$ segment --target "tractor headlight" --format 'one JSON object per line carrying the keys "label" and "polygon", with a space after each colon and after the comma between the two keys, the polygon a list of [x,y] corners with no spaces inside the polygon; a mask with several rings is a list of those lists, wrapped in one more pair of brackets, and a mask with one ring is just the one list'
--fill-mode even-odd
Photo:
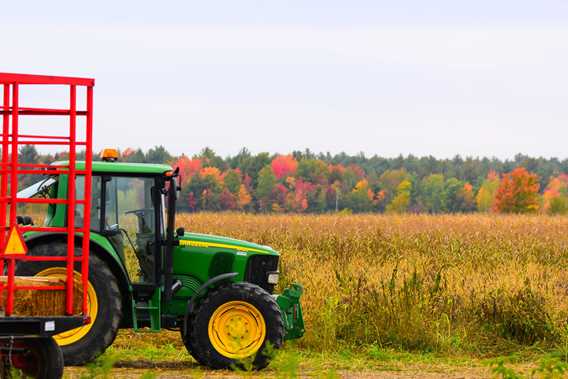
{"label": "tractor headlight", "polygon": [[267,282],[270,284],[275,285],[278,283],[279,279],[279,272],[270,272],[268,273]]}

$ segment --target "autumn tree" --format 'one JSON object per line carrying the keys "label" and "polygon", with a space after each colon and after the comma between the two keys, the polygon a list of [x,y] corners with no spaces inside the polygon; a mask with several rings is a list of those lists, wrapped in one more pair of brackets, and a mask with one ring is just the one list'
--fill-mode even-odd
{"label": "autumn tree", "polygon": [[297,168],[297,177],[305,181],[317,184],[318,183],[322,184],[327,182],[328,173],[328,168],[325,163],[319,160],[313,159],[303,159],[298,163]]}
{"label": "autumn tree", "polygon": [[473,189],[473,185],[466,181],[463,186],[458,195],[461,201],[460,203],[462,207],[462,212],[472,212],[476,210],[476,205],[474,193]]}
{"label": "autumn tree", "polygon": [[180,176],[182,180],[182,185],[187,184],[195,174],[199,173],[202,168],[201,159],[191,159],[184,155],[182,155],[173,163],[173,167],[178,167],[180,171]]}
{"label": "autumn tree", "polygon": [[443,174],[432,174],[422,180],[420,184],[419,194],[420,198],[418,202],[422,205],[424,210],[430,213],[437,213],[444,212],[446,207],[445,190],[445,179]]}
{"label": "autumn tree", "polygon": [[539,179],[537,175],[529,172],[523,167],[517,167],[512,172],[505,174],[497,190],[493,207],[493,211],[504,213],[527,213],[536,212],[539,207]]}
{"label": "autumn tree", "polygon": [[346,193],[350,192],[356,185],[360,180],[365,178],[365,174],[363,170],[358,166],[354,164],[350,164],[349,166],[345,167],[345,171],[343,172],[341,186],[341,192]]}
{"label": "autumn tree", "polygon": [[222,210],[232,210],[237,209],[237,198],[235,194],[234,194],[226,188],[224,189],[223,189],[219,197],[219,200],[221,207]]}
{"label": "autumn tree", "polygon": [[216,167],[206,167],[201,169],[198,173],[192,176],[188,184],[183,188],[182,197],[184,193],[187,193],[188,205],[192,210],[210,210],[214,211],[223,209],[221,202],[221,195],[223,192],[223,185],[221,173]]}
{"label": "autumn tree", "polygon": [[399,169],[395,170],[387,170],[382,173],[379,177],[378,182],[380,189],[384,191],[385,199],[385,203],[390,203],[397,194],[398,187],[400,183],[409,178],[408,172],[404,169]]}
{"label": "autumn tree", "polygon": [[306,182],[300,179],[290,181],[291,187],[294,189],[288,193],[287,198],[287,203],[286,205],[289,210],[296,212],[303,212],[307,211],[310,205],[310,197],[313,203],[313,197],[315,193],[316,186],[312,183]]}
{"label": "autumn tree", "polygon": [[240,210],[244,210],[247,209],[252,200],[252,198],[244,184],[241,184],[239,190],[237,200],[237,204]]}
{"label": "autumn tree", "polygon": [[328,182],[331,184],[337,183],[341,183],[343,180],[343,176],[345,172],[345,167],[341,165],[329,165],[328,168]]}
{"label": "autumn tree", "polygon": [[346,194],[346,197],[344,201],[345,207],[350,209],[355,212],[369,212],[372,210],[374,194],[370,188],[367,180],[361,179],[356,185],[354,189],[350,193]]}
{"label": "autumn tree", "polygon": [[387,206],[386,211],[389,213],[404,213],[409,209],[411,199],[412,183],[409,179],[405,179],[398,185],[395,197],[392,200]]}
{"label": "autumn tree", "polygon": [[482,212],[488,212],[492,209],[496,194],[499,187],[500,181],[498,174],[494,171],[490,171],[486,178],[483,182],[476,196],[477,209]]}
{"label": "autumn tree", "polygon": [[473,188],[471,184],[462,181],[455,178],[450,178],[445,182],[444,197],[444,207],[445,211],[455,213],[461,212],[463,213],[475,210],[475,202],[473,194]]}
{"label": "autumn tree", "polygon": [[192,211],[197,211],[201,210],[201,198],[203,194],[207,188],[207,182],[198,174],[193,176],[189,182],[182,188],[182,195],[179,201],[187,200],[187,206],[181,203],[180,209],[184,209],[186,206]]}
{"label": "autumn tree", "polygon": [[551,178],[543,195],[543,211],[549,214],[568,214],[568,175],[562,174]]}
{"label": "autumn tree", "polygon": [[277,180],[290,176],[295,176],[298,165],[298,162],[294,159],[292,155],[278,155],[272,160],[271,165],[273,173]]}
{"label": "autumn tree", "polygon": [[274,196],[274,202],[271,209],[275,212],[283,212],[286,208],[287,200],[289,191],[285,184],[279,182],[275,187],[273,192]]}

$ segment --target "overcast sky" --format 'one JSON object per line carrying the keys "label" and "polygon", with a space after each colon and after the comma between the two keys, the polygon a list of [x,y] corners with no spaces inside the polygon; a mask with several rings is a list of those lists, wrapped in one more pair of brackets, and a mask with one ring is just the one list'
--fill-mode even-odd
{"label": "overcast sky", "polygon": [[194,154],[208,145],[222,155],[235,154],[244,146],[254,152],[288,152],[299,149],[303,150],[375,154],[386,156],[405,154],[451,157],[455,155],[511,157],[519,152],[537,156],[568,158],[568,1],[484,0],[469,1],[445,0],[383,1],[339,0],[113,1],[3,1],[0,7],[0,71],[96,77],[95,100],[95,147],[150,147],[160,143],[176,154]]}

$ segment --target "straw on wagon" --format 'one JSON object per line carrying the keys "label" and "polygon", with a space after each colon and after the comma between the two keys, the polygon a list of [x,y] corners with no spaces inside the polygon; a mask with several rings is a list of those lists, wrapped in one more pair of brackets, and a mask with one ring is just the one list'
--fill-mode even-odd
{"label": "straw on wagon", "polygon": [[[65,315],[66,291],[62,290],[16,290],[14,298],[14,307],[13,316],[58,316]],[[55,277],[25,277],[19,276],[15,278],[15,286],[65,286],[65,280]],[[74,284],[74,289],[73,304],[74,314],[80,314],[82,309],[82,286],[80,280],[75,277]],[[0,292],[0,313],[4,313],[6,304],[6,294],[5,287],[7,280],[7,276],[0,276],[0,282],[4,290]]]}

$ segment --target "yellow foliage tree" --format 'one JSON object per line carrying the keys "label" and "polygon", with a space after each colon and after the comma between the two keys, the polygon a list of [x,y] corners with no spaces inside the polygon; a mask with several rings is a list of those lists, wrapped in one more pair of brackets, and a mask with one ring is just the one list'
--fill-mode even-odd
{"label": "yellow foliage tree", "polygon": [[408,209],[410,204],[412,185],[411,181],[408,179],[404,179],[397,187],[396,195],[386,208],[387,213],[405,213]]}
{"label": "yellow foliage tree", "polygon": [[492,170],[482,184],[477,194],[476,199],[477,209],[482,212],[489,212],[492,208],[495,198],[500,182],[498,175]]}

